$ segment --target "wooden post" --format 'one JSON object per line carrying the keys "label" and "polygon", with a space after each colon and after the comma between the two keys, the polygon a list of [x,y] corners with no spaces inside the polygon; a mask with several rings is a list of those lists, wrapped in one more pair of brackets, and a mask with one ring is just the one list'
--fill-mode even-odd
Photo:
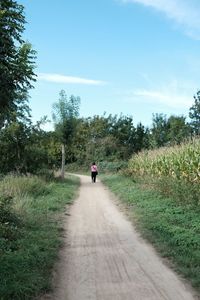
{"label": "wooden post", "polygon": [[61,173],[61,178],[64,179],[65,175],[65,146],[66,145],[62,144],[62,158]]}

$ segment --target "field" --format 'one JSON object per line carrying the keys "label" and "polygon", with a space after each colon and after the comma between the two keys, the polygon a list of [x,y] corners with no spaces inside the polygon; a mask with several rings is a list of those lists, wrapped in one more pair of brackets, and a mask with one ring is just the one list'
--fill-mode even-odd
{"label": "field", "polygon": [[129,174],[133,175],[142,175],[140,176],[148,175],[158,177],[167,176],[176,179],[185,181],[191,183],[200,183],[200,139],[195,139],[189,142],[178,146],[170,147],[160,148],[156,150],[149,151],[145,151],[133,156],[128,165],[128,170]]}

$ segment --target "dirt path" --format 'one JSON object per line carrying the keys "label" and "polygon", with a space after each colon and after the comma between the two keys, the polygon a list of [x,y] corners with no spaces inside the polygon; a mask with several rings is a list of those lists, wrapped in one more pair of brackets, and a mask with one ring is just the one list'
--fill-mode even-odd
{"label": "dirt path", "polygon": [[91,183],[89,176],[80,176],[81,182],[80,195],[72,206],[69,212],[70,216],[67,216],[65,246],[61,251],[61,258],[57,268],[54,294],[42,299],[69,300],[161,300],[191,300],[196,298],[192,295],[192,291],[167,267],[166,267],[150,245],[143,241],[135,230],[132,225],[114,203],[109,192],[99,181],[95,184]]}

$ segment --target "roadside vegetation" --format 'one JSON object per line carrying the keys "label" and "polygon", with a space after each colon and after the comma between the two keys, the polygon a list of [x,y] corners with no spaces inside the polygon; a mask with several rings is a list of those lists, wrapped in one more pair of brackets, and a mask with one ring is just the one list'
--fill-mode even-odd
{"label": "roadside vegetation", "polygon": [[193,184],[200,184],[200,139],[196,138],[182,144],[171,147],[160,148],[155,150],[149,151],[143,151],[138,154],[133,156],[130,160],[128,165],[127,172],[131,175],[137,175],[144,176],[144,175],[160,177],[160,178],[164,176],[170,178]]}
{"label": "roadside vegetation", "polygon": [[179,274],[191,281],[192,285],[200,291],[200,189],[199,178],[200,173],[199,146],[199,139],[178,146],[145,152],[133,156],[128,163],[128,167],[119,174],[111,175],[103,175],[102,180],[127,206],[131,216],[137,227],[144,237],[153,243],[162,256],[173,262],[173,266]]}
{"label": "roadside vegetation", "polygon": [[[0,211],[0,299],[29,299],[40,292],[49,288],[49,276],[60,242],[59,236],[62,227],[59,213],[63,211],[65,205],[72,201],[78,186],[78,181],[71,177],[64,179],[65,171],[81,171],[88,174],[90,165],[94,160],[99,168],[99,174],[104,173],[115,174],[103,178],[104,182],[126,202],[134,212],[134,216],[145,235],[153,242],[163,255],[172,259],[178,271],[191,280],[194,286],[200,287],[200,233],[199,207],[200,203],[200,90],[193,96],[194,102],[190,108],[187,116],[166,115],[162,113],[153,113],[151,126],[147,127],[141,123],[135,124],[132,115],[97,115],[85,118],[79,116],[80,96],[68,95],[62,89],[52,107],[53,112],[54,130],[46,131],[44,127],[48,121],[46,115],[33,125],[29,103],[29,92],[37,78],[34,72],[36,65],[36,52],[30,43],[25,43],[23,39],[26,22],[25,18],[24,7],[14,0],[0,0],[0,30],[1,34],[0,47]],[[60,168],[62,179],[55,179],[53,175]]]}
{"label": "roadside vegetation", "polygon": [[61,213],[65,211],[67,205],[71,203],[76,193],[79,183],[77,178],[73,177],[68,177],[64,181],[59,179],[52,179],[47,181],[42,178],[33,176],[29,177],[7,176],[0,181],[0,257],[0,299],[31,299],[35,296],[50,289],[51,285],[50,281],[52,269],[58,254],[58,250],[61,243],[62,224],[63,220]]}

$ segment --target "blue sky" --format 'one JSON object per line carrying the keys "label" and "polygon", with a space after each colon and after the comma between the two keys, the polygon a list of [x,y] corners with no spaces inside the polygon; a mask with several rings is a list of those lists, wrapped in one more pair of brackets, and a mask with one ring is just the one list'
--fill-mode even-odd
{"label": "blue sky", "polygon": [[[37,52],[36,71],[38,76],[35,89],[30,92],[30,105],[34,122],[46,114],[51,120],[52,104],[58,100],[60,90],[64,89],[69,97],[71,94],[81,97],[80,116],[86,117],[96,115],[101,115],[105,112],[112,115],[117,114],[132,115],[135,126],[140,121],[146,126],[151,126],[153,113],[162,113],[168,115],[188,115],[189,109],[194,102],[193,96],[200,87],[200,0],[194,0],[70,0],[19,0],[18,2],[24,5],[27,24],[24,36],[32,45]],[[51,129],[53,125],[49,124],[47,128]]]}

